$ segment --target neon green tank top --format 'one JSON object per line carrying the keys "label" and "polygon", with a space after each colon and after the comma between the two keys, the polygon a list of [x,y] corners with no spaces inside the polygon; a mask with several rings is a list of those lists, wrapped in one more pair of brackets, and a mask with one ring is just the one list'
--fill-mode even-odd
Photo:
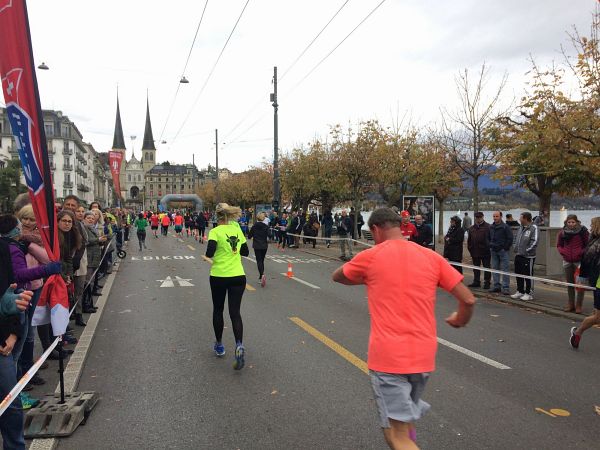
{"label": "neon green tank top", "polygon": [[233,277],[245,275],[241,260],[240,250],[242,245],[246,243],[246,239],[237,223],[235,224],[220,225],[210,230],[208,237],[209,241],[216,241],[217,245],[216,251],[213,257],[213,264],[209,275],[217,277]]}

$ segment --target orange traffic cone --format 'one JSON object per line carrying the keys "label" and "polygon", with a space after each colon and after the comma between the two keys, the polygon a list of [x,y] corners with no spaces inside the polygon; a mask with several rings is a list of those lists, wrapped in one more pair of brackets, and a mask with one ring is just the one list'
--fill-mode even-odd
{"label": "orange traffic cone", "polygon": [[293,278],[294,276],[293,272],[292,263],[290,262],[288,262],[287,277],[289,278]]}

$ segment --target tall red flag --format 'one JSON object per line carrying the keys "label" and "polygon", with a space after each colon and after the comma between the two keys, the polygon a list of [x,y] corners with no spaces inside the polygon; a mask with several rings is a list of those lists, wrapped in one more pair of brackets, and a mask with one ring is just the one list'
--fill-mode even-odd
{"label": "tall red flag", "polygon": [[[0,0],[0,74],[8,118],[12,129],[37,222],[45,248],[51,260],[57,262],[60,258],[60,254],[53,188],[42,112],[33,60],[33,55],[26,4],[25,0]],[[64,334],[68,321],[68,297],[65,283],[60,275],[54,275],[47,280],[37,307],[36,315],[45,310],[50,317],[55,335]]]}
{"label": "tall red flag", "polygon": [[109,151],[109,163],[113,181],[113,185],[119,199],[121,198],[120,175],[121,168],[122,164],[123,154],[117,151]]}

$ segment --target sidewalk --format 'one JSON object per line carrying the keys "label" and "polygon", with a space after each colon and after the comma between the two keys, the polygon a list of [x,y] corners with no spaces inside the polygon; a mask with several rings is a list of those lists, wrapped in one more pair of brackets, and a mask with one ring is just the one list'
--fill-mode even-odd
{"label": "sidewalk", "polygon": [[[568,313],[563,310],[567,303],[567,288],[538,282],[534,283],[534,299],[527,302],[513,299],[506,295],[491,293],[486,290],[476,288],[472,290],[476,296],[485,298],[531,310],[538,311],[572,320],[578,322],[593,312],[593,295],[591,291],[585,293],[583,307],[583,314]],[[299,249],[292,248],[288,251],[298,251],[339,261],[340,251],[339,242],[332,241],[330,249],[326,247],[323,241],[317,240],[316,248],[312,249],[312,244],[303,245],[301,240]],[[363,239],[364,245],[357,244],[352,248],[355,254],[367,248],[367,244],[374,245],[373,241],[368,242]],[[464,269],[465,284],[470,284],[473,278],[472,269]],[[511,293],[515,293],[516,283],[515,278],[511,276]],[[435,249],[440,255],[443,251],[443,245],[438,244]],[[470,257],[463,258],[463,263],[472,264]],[[276,245],[271,243],[270,247],[276,252]],[[468,251],[465,250],[464,255],[468,255]]]}

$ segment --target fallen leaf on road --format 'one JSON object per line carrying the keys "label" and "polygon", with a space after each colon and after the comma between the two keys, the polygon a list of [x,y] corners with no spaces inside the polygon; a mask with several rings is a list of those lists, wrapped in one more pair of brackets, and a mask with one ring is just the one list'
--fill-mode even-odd
{"label": "fallen leaf on road", "polygon": [[490,314],[491,317],[496,318],[501,317],[498,315],[494,314]]}
{"label": "fallen leaf on road", "polygon": [[271,393],[271,395],[275,395],[279,392],[277,390],[273,390]]}
{"label": "fallen leaf on road", "polygon": [[600,406],[596,405],[595,406],[595,411],[599,416],[600,414]]}
{"label": "fallen leaf on road", "polygon": [[503,339],[498,339],[498,342],[505,342],[505,340]]}
{"label": "fallen leaf on road", "polygon": [[334,324],[336,322],[332,320],[331,323],[332,324]]}
{"label": "fallen leaf on road", "polygon": [[121,314],[126,313],[130,313],[133,311],[129,309],[125,309],[127,310],[124,310],[118,313]]}

